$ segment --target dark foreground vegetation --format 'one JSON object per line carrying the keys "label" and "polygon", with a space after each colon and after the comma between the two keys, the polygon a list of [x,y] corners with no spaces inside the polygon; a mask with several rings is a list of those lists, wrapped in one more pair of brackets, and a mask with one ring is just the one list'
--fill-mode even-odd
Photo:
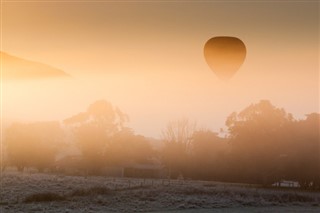
{"label": "dark foreground vegetation", "polygon": [[[5,132],[5,141],[3,153],[5,153],[2,169],[7,165],[16,166],[21,172],[27,167],[34,167],[41,171],[48,170],[57,172],[61,166],[62,159],[68,156],[62,152],[67,147],[75,147],[80,151],[75,160],[66,160],[67,169],[73,169],[84,175],[101,175],[104,168],[119,168],[132,167],[130,175],[145,177],[149,171],[161,170],[158,174],[152,173],[154,177],[163,177],[248,183],[270,185],[281,180],[290,180],[299,182],[300,187],[305,189],[320,190],[320,115],[316,113],[307,114],[305,119],[297,120],[283,109],[275,107],[268,101],[263,100],[256,104],[252,104],[241,111],[232,113],[226,120],[226,130],[222,130],[220,135],[206,129],[200,129],[186,119],[171,122],[163,129],[162,148],[155,149],[148,138],[136,134],[125,125],[128,121],[128,116],[105,101],[98,101],[88,107],[86,111],[77,114],[60,122],[42,122],[25,124],[17,123],[11,125]],[[123,171],[120,175],[124,175]]]}

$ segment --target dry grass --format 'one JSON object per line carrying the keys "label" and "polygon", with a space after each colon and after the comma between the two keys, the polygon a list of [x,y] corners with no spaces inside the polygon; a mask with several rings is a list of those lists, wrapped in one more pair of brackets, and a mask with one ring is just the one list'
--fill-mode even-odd
{"label": "dry grass", "polygon": [[86,196],[103,195],[109,195],[113,194],[113,190],[110,189],[106,187],[100,186],[93,186],[95,187],[85,188],[78,188],[70,192],[69,195],[70,197],[81,196]]}
{"label": "dry grass", "polygon": [[169,211],[183,209],[248,208],[290,207],[291,208],[300,207],[315,208],[319,210],[320,206],[320,193],[303,191],[296,189],[288,190],[263,188],[244,185],[223,183],[206,181],[185,181],[138,179],[95,177],[59,176],[47,174],[32,174],[8,173],[2,176],[3,187],[0,193],[0,208],[10,213],[21,212],[33,212],[37,211],[48,212],[65,212],[66,206],[72,212],[92,212],[96,211],[103,212],[132,212],[132,210],[143,212],[162,211]]}

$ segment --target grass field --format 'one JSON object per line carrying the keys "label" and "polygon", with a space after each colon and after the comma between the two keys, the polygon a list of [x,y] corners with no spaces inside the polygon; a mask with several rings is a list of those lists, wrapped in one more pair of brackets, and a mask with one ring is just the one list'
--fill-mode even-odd
{"label": "grass field", "polygon": [[268,189],[250,185],[213,182],[206,181],[176,180],[148,179],[136,179],[101,177],[63,176],[65,175],[34,173],[21,173],[13,171],[6,171],[1,174],[1,182],[0,207],[1,213],[10,212],[14,213],[21,212],[134,212],[200,212],[200,213],[211,212],[320,212],[320,192],[313,192],[300,191],[297,189]]}

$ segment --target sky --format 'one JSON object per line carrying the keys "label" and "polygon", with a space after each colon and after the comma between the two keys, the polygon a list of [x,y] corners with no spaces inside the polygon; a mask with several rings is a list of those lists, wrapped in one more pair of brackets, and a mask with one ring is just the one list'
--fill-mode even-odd
{"label": "sky", "polygon": [[[222,127],[228,115],[262,99],[270,100],[275,106],[283,108],[298,118],[302,118],[306,114],[319,111],[319,1],[313,1],[79,1],[18,1],[2,0],[1,28],[2,40],[1,51],[29,60],[41,62],[60,69],[71,75],[71,79],[58,81],[54,80],[3,81],[2,92],[3,121],[8,122],[19,121],[62,120],[84,110],[96,100],[106,99],[130,116],[130,125],[138,134],[159,138],[162,130],[169,121],[186,118],[197,122],[198,126],[217,131]],[[204,58],[203,49],[205,42],[215,36],[232,36],[241,39],[246,46],[247,53],[244,63],[233,77],[228,81],[222,81],[209,67]]]}

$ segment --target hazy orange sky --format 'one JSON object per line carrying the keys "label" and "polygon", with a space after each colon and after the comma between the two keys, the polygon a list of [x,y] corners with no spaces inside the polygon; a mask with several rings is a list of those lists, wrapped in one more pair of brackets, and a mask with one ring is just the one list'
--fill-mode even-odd
{"label": "hazy orange sky", "polygon": [[[3,114],[5,121],[21,121],[62,119],[81,111],[97,99],[105,99],[116,105],[130,116],[130,125],[138,133],[159,138],[161,131],[168,121],[184,117],[196,120],[199,125],[216,131],[223,126],[226,118],[231,112],[240,110],[252,103],[264,99],[270,100],[274,105],[284,108],[298,118],[303,118],[304,113],[319,112],[319,1],[286,2],[280,1],[238,1],[229,2],[219,1],[151,1],[147,2],[123,1],[16,1],[2,0],[2,51],[27,59],[44,63],[61,69],[73,76],[72,79],[60,81],[10,81],[3,84]],[[246,60],[234,77],[227,82],[222,81],[210,70],[203,56],[203,47],[206,41],[215,36],[232,36],[240,38],[246,44],[247,54]]]}

